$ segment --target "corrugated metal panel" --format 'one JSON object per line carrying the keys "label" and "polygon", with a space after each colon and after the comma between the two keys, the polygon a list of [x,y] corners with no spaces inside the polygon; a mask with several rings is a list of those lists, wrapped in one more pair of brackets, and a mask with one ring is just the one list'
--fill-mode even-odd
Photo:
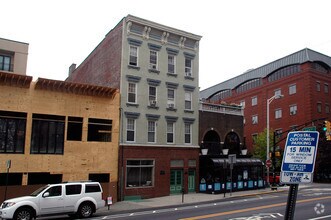
{"label": "corrugated metal panel", "polygon": [[307,48],[304,49],[299,51],[265,65],[228,80],[223,82],[201,91],[200,94],[200,98],[204,98],[206,99],[218,92],[224,90],[230,89],[231,90],[243,83],[250,80],[257,78],[263,78],[267,76],[274,71],[283,67],[296,64],[300,64],[304,63],[308,61],[320,61],[326,63],[331,68],[331,57],[325,55],[312,50]]}

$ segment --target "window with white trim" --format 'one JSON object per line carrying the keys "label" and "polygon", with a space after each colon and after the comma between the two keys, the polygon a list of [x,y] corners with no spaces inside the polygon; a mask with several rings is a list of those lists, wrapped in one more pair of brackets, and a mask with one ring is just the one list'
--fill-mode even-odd
{"label": "window with white trim", "polygon": [[150,50],[150,56],[149,69],[157,70],[157,64],[158,56],[158,52],[154,50]]}
{"label": "window with white trim", "polygon": [[175,89],[169,88],[167,90],[167,100],[168,108],[175,108]]}
{"label": "window with white trim", "polygon": [[319,81],[317,81],[316,84],[316,91],[319,91],[317,92],[321,91],[321,86]]}
{"label": "window with white trim", "polygon": [[168,54],[168,73],[175,74],[175,61],[176,63],[175,57],[174,55]]}
{"label": "window with white trim", "polygon": [[296,84],[293,84],[289,86],[289,95],[295,94],[296,92]]}
{"label": "window with white trim", "polygon": [[148,142],[151,143],[155,143],[156,141],[156,121],[152,120],[154,121],[148,121]]}
{"label": "window with white trim", "polygon": [[184,123],[185,131],[185,144],[191,144],[191,138],[192,134],[191,127],[192,126],[191,123]]}
{"label": "window with white trim", "polygon": [[127,132],[126,133],[128,143],[129,142],[134,142],[135,140],[135,119],[131,118],[127,118],[127,130],[126,128]]}
{"label": "window with white trim", "polygon": [[243,100],[241,101],[240,102],[240,107],[241,105],[244,110],[245,106],[245,101]]}
{"label": "window with white trim", "polygon": [[136,103],[136,96],[137,92],[136,83],[129,82],[128,85],[128,100],[126,100],[130,103]]}
{"label": "window with white trim", "polygon": [[192,92],[186,91],[185,92],[185,110],[191,110],[192,108]]}
{"label": "window with white trim", "polygon": [[130,54],[129,61],[129,65],[134,66],[138,66],[138,47],[136,46],[130,45],[130,49],[129,54]]}
{"label": "window with white trim", "polygon": [[282,109],[276,109],[275,112],[275,119],[283,118],[282,117]]}
{"label": "window with white trim", "polygon": [[149,86],[149,103],[151,106],[155,106],[156,105],[157,95],[157,88],[154,86]]}
{"label": "window with white trim", "polygon": [[192,70],[192,62],[193,60],[191,58],[185,57],[185,76],[189,77],[193,77]]}
{"label": "window with white trim", "polygon": [[252,97],[251,101],[252,105],[253,106],[257,105],[258,99],[257,101],[257,96],[253,97]]}
{"label": "window with white trim", "polygon": [[174,135],[175,131],[174,122],[167,122],[167,143],[170,144],[174,143]]}
{"label": "window with white trim", "polygon": [[329,91],[329,86],[326,82],[324,85],[324,93],[327,93],[328,95]]}
{"label": "window with white trim", "polygon": [[258,124],[258,115],[253,115],[252,118],[252,124]]}
{"label": "window with white trim", "polygon": [[290,108],[290,115],[296,115],[297,113],[297,105],[295,104],[296,105],[291,105]]}
{"label": "window with white trim", "polygon": [[274,94],[276,99],[280,98],[281,94],[282,96],[281,89],[276,89]]}

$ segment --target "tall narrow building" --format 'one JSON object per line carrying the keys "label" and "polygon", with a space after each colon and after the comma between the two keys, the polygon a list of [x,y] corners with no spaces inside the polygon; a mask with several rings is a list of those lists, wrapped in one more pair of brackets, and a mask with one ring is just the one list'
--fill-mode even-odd
{"label": "tall narrow building", "polygon": [[120,199],[145,198],[167,195],[184,191],[197,191],[199,151],[198,139],[199,115],[199,43],[201,36],[196,35],[130,15],[121,20],[77,68],[74,63],[70,68],[69,75],[66,81],[84,83],[119,88],[121,96],[121,128],[119,161],[119,175],[120,179],[119,192]]}

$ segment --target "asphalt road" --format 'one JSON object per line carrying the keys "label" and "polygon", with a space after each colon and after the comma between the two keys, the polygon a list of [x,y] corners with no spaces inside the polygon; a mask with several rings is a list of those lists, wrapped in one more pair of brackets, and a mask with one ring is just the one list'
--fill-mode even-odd
{"label": "asphalt road", "polygon": [[[265,194],[246,197],[230,198],[211,203],[206,203],[168,208],[151,209],[147,211],[141,211],[137,210],[133,212],[101,216],[98,214],[89,220],[113,219],[122,220],[146,220],[150,219],[165,220],[198,220],[202,219],[215,220],[225,219],[236,220],[250,220],[273,219],[284,219],[287,204],[288,192],[277,192],[279,193]],[[295,208],[294,219],[298,219],[303,220],[308,219],[312,220],[331,219],[331,184],[314,184],[314,185],[299,189]],[[52,217],[52,219],[70,219],[65,216],[60,216],[58,217]],[[49,218],[37,218],[40,219],[51,219]]]}
{"label": "asphalt road", "polygon": [[[288,192],[280,192],[273,194],[267,194],[243,198],[224,200],[218,202],[189,206],[167,209],[152,210],[148,211],[127,213],[115,215],[111,215],[100,217],[95,217],[92,219],[109,219],[142,220],[152,219],[165,220],[190,220],[207,219],[212,220],[226,219],[237,220],[272,219],[284,219],[287,204]],[[331,184],[323,184],[316,187],[309,187],[301,189],[299,188],[295,210],[294,219],[298,219],[302,220],[307,219],[315,220],[320,219],[331,219]]]}

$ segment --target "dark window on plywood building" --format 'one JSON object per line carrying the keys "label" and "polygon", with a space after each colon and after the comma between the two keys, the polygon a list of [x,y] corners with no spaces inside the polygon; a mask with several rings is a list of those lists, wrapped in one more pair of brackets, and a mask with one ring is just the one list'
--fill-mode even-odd
{"label": "dark window on plywood building", "polygon": [[67,140],[74,141],[81,141],[82,139],[83,120],[83,118],[81,117],[70,117],[69,115],[68,119],[67,130]]}
{"label": "dark window on plywood building", "polygon": [[43,184],[52,184],[61,183],[62,181],[62,174],[54,174],[39,172],[41,173],[29,173],[28,176],[28,185]]}
{"label": "dark window on plywood building", "polygon": [[88,121],[88,141],[108,142],[111,142],[112,122],[112,120],[107,119],[103,119],[89,118]]}

